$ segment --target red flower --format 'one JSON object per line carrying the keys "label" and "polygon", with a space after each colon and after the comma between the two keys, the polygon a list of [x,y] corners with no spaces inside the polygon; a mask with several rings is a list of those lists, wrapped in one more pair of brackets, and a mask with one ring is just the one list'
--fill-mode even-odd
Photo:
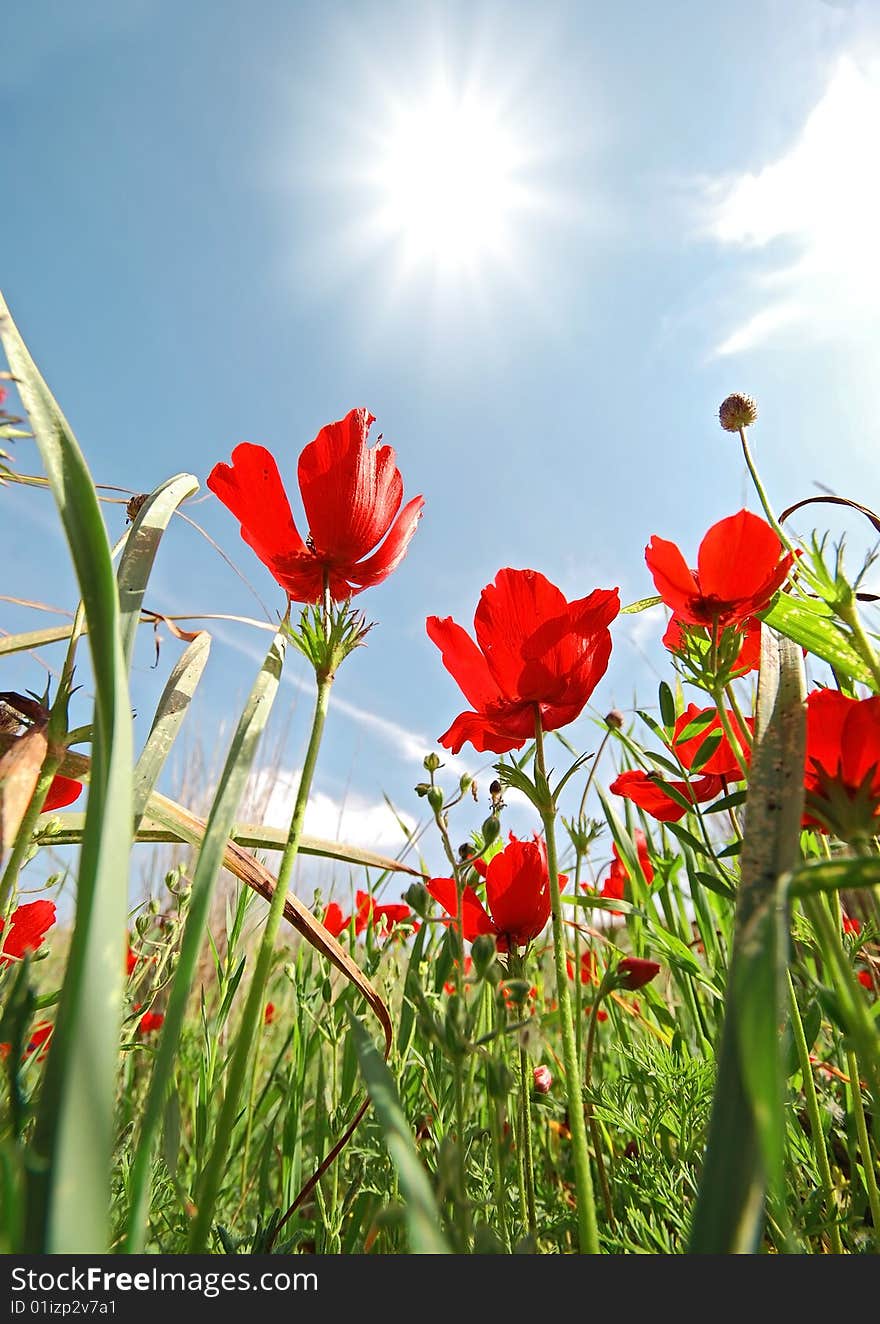
{"label": "red flower", "polygon": [[46,813],[66,806],[72,803],[79,797],[83,788],[81,782],[57,774],[50,785],[43,807],[42,812]]}
{"label": "red flower", "polygon": [[[580,983],[585,984],[593,982],[593,978],[596,968],[595,956],[591,951],[587,950],[581,953],[580,964]],[[566,966],[569,979],[574,979],[574,965],[572,957],[567,954],[566,961]]]}
{"label": "red flower", "polygon": [[[22,1060],[37,1052],[37,1061],[44,1061],[48,1054],[48,1042],[54,1030],[54,1024],[50,1022],[38,1022],[34,1027],[31,1037],[24,1050]],[[0,1043],[0,1060],[6,1060],[11,1052],[11,1043]]]}
{"label": "red flower", "polygon": [[[8,964],[14,959],[22,959],[26,954],[36,952],[42,944],[46,932],[54,925],[56,917],[56,908],[54,903],[44,900],[40,900],[21,905],[11,914],[9,930],[0,947],[0,965]],[[4,927],[4,921],[0,918],[0,935]]]}
{"label": "red flower", "polygon": [[553,1080],[552,1074],[549,1068],[545,1065],[540,1065],[533,1070],[533,1085],[536,1092],[543,1095],[548,1094],[552,1088]]}
{"label": "red flower", "polygon": [[680,550],[675,544],[653,536],[645,551],[645,559],[661,598],[685,624],[722,628],[745,620],[763,610],[787,577],[793,558],[785,551],[777,534],[765,521],[745,510],[721,520],[709,529],[699,548],[697,571],[689,569]]}
{"label": "red flower", "polygon": [[274,1021],[276,1008],[272,1002],[267,1002],[264,1011],[264,1024],[269,1025]]}
{"label": "red flower", "polygon": [[656,962],[634,957],[627,957],[621,960],[617,968],[620,979],[619,986],[626,989],[634,990],[642,987],[654,979],[660,970],[660,965]]}
{"label": "red flower", "polygon": [[[471,886],[465,886],[462,896],[462,926],[464,940],[471,941],[482,934],[495,934],[497,949],[502,952],[525,945],[540,934],[550,917],[550,891],[545,842],[537,837],[531,841],[520,841],[511,834],[509,844],[490,861],[486,870],[486,892],[488,912]],[[426,888],[451,916],[456,917],[456,893],[454,879],[430,879]],[[560,887],[568,880],[560,874]]]}
{"label": "red flower", "polygon": [[723,783],[718,776],[710,775],[698,778],[690,784],[674,781],[666,783],[658,774],[632,770],[621,773],[610,786],[611,792],[629,799],[660,822],[677,822],[688,812],[687,807],[677,802],[666,790],[667,784],[692,804],[707,802],[716,798],[723,788]]}
{"label": "red flower", "polygon": [[845,840],[876,833],[880,827],[880,697],[852,699],[832,689],[813,691],[807,698],[807,727],[805,781],[806,801],[804,824],[836,835]]}
{"label": "red flower", "polygon": [[126,976],[130,978],[138,963],[138,957],[132,950],[130,942],[130,938],[127,938],[126,955]]}
{"label": "red flower", "polygon": [[345,929],[350,921],[344,917],[340,906],[335,902],[330,902],[326,909],[322,921],[323,925],[333,937],[338,937],[341,932]]}
{"label": "red flower", "polygon": [[321,600],[326,579],[332,599],[341,601],[385,579],[403,558],[422,512],[424,498],[415,496],[401,511],[403,484],[391,446],[367,447],[367,437],[374,418],[366,409],[354,409],[344,419],[323,427],[299,457],[298,480],[309,531],[304,543],[297,529],[274,457],[264,447],[245,443],[234,448],[231,465],[216,464],[206,484],[240,521],[242,535],[291,599],[307,603]]}
{"label": "red flower", "polygon": [[5,401],[7,397],[7,388],[1,385],[0,386],[0,406],[2,406]]}
{"label": "red flower", "polygon": [[842,915],[842,932],[845,934],[851,934],[858,936],[861,931],[861,923],[857,918],[851,917],[844,913]]}
{"label": "red flower", "polygon": [[870,991],[872,991],[874,986],[871,974],[868,970],[860,970],[857,974],[858,982],[865,988]]}
{"label": "red flower", "polygon": [[[702,762],[699,771],[704,776],[711,774],[739,781],[743,777],[737,757],[723,729],[717,710],[713,708],[702,709],[692,702],[676,720],[673,730],[672,748],[682,766],[688,770],[693,767],[707,738],[720,733],[720,740],[711,756]],[[752,718],[745,719],[748,730],[744,733],[733,710],[726,710],[726,716],[748,764],[754,722]],[[683,739],[683,734],[691,724],[696,722],[700,723],[697,733]]]}
{"label": "red flower", "polygon": [[140,1019],[138,1023],[138,1032],[143,1035],[159,1030],[164,1021],[164,1014],[148,1011]]}
{"label": "red flower", "polygon": [[459,715],[439,741],[456,755],[467,741],[479,752],[504,753],[519,747],[534,736],[536,711],[540,713],[543,730],[550,731],[569,724],[580,714],[607,667],[612,645],[608,626],[620,610],[617,590],[596,590],[586,598],[569,603],[558,589],[537,571],[502,569],[481,593],[474,619],[476,642],[451,618],[428,617],[426,624],[429,637],[441,650],[444,664],[473,708]]}
{"label": "red flower", "polygon": [[[614,857],[611,864],[609,873],[603,884],[599,894],[604,897],[619,900],[624,898],[626,881],[630,876],[620,856],[616,842],[612,848]],[[648,887],[653,882],[654,872],[649,856],[646,836],[641,829],[636,829],[633,835],[642,872]],[[620,914],[620,911],[611,911],[610,914]]]}

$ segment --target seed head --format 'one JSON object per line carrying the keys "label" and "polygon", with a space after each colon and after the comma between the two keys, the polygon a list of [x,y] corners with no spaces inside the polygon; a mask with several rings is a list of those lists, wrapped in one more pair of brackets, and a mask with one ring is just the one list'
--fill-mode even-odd
{"label": "seed head", "polygon": [[737,432],[748,427],[755,422],[757,415],[757,404],[753,398],[742,393],[734,393],[725,398],[719,409],[719,419],[723,429],[730,432]]}

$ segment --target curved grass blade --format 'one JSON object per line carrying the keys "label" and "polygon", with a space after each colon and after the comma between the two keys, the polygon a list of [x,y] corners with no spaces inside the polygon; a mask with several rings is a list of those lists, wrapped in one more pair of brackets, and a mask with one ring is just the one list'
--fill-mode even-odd
{"label": "curved grass blade", "polygon": [[208,659],[212,637],[206,632],[199,632],[174,665],[160,699],[150,731],[134,770],[133,789],[134,830],[136,835],[141,825],[147,805],[159,775],[182,724]]}
{"label": "curved grass blade", "polygon": [[147,497],[134,518],[120,562],[117,577],[120,606],[120,632],[126,667],[129,669],[145,591],[162,535],[178,505],[198,490],[198,480],[191,474],[183,473],[170,478]]}
{"label": "curved grass blade", "polygon": [[207,822],[195,842],[200,849],[193,877],[190,907],[186,922],[178,964],[174,976],[131,1169],[131,1205],[125,1247],[128,1253],[142,1252],[150,1197],[150,1174],[153,1150],[164,1113],[167,1093],[170,1088],[180,1034],[204,938],[204,932],[214,887],[225,857],[229,830],[244,791],[258,744],[276,696],[281,676],[285,647],[285,634],[280,629],[273,639],[236,728]]}
{"label": "curved grass blade", "polygon": [[79,864],[76,917],[58,1012],[41,1093],[29,1173],[25,1247],[32,1252],[98,1252],[107,1247],[116,1075],[123,978],[122,950],[127,908],[128,855],[131,842],[132,722],[119,630],[119,604],[108,539],[91,476],[73,433],[35,365],[0,294],[0,337],[34,434],[69,545],[84,608],[95,683],[94,760]]}
{"label": "curved grass blade", "polygon": [[784,1024],[788,918],[784,893],[785,877],[798,860],[805,756],[805,683],[801,648],[764,627],[756,715],[755,740],[752,753],[733,947],[708,1144],[689,1246],[690,1253],[755,1253],[761,1236],[766,1190],[781,1188],[784,1140]]}
{"label": "curved grass blade", "polygon": [[383,1133],[386,1146],[397,1171],[401,1190],[405,1203],[405,1214],[409,1237],[409,1251],[415,1254],[449,1254],[450,1249],[440,1230],[441,1220],[430,1184],[415,1146],[410,1129],[403,1111],[393,1077],[360,1019],[349,1012],[350,1030],[362,1075]]}
{"label": "curved grass blade", "polygon": [[[69,639],[73,628],[72,624],[68,624],[22,633],[0,637],[0,656],[37,649],[49,644]],[[82,633],[87,633],[85,628]]]}

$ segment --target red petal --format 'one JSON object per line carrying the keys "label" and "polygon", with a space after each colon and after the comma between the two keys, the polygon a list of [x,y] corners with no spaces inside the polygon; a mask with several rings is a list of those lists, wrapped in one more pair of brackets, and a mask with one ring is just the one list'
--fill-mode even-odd
{"label": "red petal", "polygon": [[[497,930],[472,887],[466,886],[462,893],[462,927],[464,939],[470,941],[483,934],[496,934]],[[452,918],[456,919],[456,887],[454,879],[430,879],[426,886],[428,892],[433,896]]]}
{"label": "red petal", "polygon": [[278,577],[275,563],[286,558],[313,560],[297,530],[274,457],[266,448],[248,443],[237,445],[232,454],[232,466],[222,463],[215,465],[207,481],[207,486],[240,521],[242,536],[268,568]]}
{"label": "red petal", "polygon": [[[784,548],[778,536],[767,522],[745,509],[720,521],[709,529],[700,546],[698,554],[698,574],[700,595],[724,602],[741,602],[751,598],[759,592],[767,595],[761,605],[754,605],[753,611],[761,610],[786,576],[790,559],[781,567]],[[781,579],[776,577],[782,567]]]}
{"label": "red petal", "polygon": [[327,907],[321,922],[332,936],[337,937],[348,925],[350,921],[344,917],[340,906],[335,902],[330,902]]}
{"label": "red petal", "polygon": [[[474,621],[477,642],[487,661],[489,669],[502,693],[510,699],[552,697],[545,691],[555,678],[543,657],[570,627],[567,611],[569,605],[560,590],[537,571],[504,569],[499,571],[494,582],[482,590]],[[525,675],[528,695],[520,688]],[[543,635],[535,644],[534,636],[540,629]],[[526,672],[528,662],[532,664],[530,673]]]}
{"label": "red petal", "polygon": [[695,623],[687,611],[687,603],[694,597],[699,595],[700,589],[678,546],[654,535],[645,550],[645,560],[659,594],[665,603],[687,623]]}
{"label": "red petal", "polygon": [[[23,958],[27,953],[36,951],[41,945],[48,929],[54,925],[56,917],[56,908],[54,903],[44,900],[21,904],[11,915],[7,935],[1,946],[0,965],[11,958]],[[0,931],[5,927],[0,919]]]}
{"label": "red petal", "polygon": [[509,718],[488,719],[479,713],[467,711],[458,715],[448,730],[439,737],[439,743],[457,755],[465,743],[470,743],[476,752],[491,752],[501,754],[520,748],[534,735],[534,720],[530,709],[514,709]]}
{"label": "red petal", "polygon": [[322,427],[314,440],[302,451],[298,466],[298,479],[311,534],[318,556],[340,564],[353,564],[370,552],[387,532],[401,505],[403,490],[402,478],[395,464],[395,453],[390,446],[368,447],[367,438],[374,416],[364,409],[353,409],[343,419]]}
{"label": "red petal", "polygon": [[384,580],[395,570],[405,556],[410,541],[422,516],[425,498],[418,496],[410,501],[398,515],[381,546],[369,558],[347,568],[346,573],[352,585],[352,592],[357,593]]}
{"label": "red petal", "polygon": [[80,782],[58,774],[53,779],[44,803],[42,812],[46,813],[71,804],[79,797],[83,788]]}
{"label": "red petal", "polygon": [[502,700],[497,686],[490,673],[485,658],[469,634],[450,617],[442,618],[431,616],[426,619],[426,629],[429,637],[441,651],[443,664],[458,685],[467,701],[475,708],[483,709]]}
{"label": "red petal", "polygon": [[542,842],[524,842],[512,837],[508,846],[490,860],[486,882],[487,901],[497,929],[511,939],[517,946],[524,945],[536,937],[544,928],[550,916],[550,892],[545,850]]}

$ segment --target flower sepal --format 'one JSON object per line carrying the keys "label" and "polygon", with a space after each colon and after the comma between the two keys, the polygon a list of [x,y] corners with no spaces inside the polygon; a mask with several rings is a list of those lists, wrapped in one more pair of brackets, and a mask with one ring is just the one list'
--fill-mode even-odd
{"label": "flower sepal", "polygon": [[329,607],[310,604],[304,607],[298,624],[294,626],[287,620],[281,623],[287,638],[313,665],[318,683],[332,679],[344,659],[365,641],[366,636],[373,627],[373,623],[367,623],[364,615],[347,601],[338,604],[331,601]]}

